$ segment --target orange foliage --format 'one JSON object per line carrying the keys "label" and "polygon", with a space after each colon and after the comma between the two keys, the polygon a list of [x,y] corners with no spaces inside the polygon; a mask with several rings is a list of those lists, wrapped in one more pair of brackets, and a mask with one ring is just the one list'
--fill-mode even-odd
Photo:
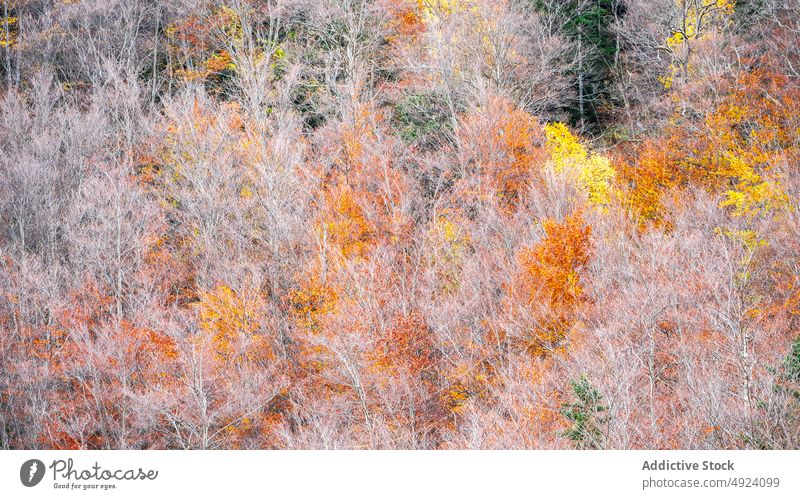
{"label": "orange foliage", "polygon": [[320,180],[324,183],[323,196],[319,203],[320,212],[317,223],[317,233],[325,248],[330,248],[331,263],[338,263],[341,259],[358,261],[367,258],[370,249],[382,242],[396,242],[409,236],[414,223],[403,210],[404,198],[409,189],[409,178],[397,167],[394,152],[399,143],[396,139],[386,134],[383,114],[375,111],[368,105],[358,107],[352,120],[336,127],[332,132],[333,148],[328,152],[333,158],[333,165]]}
{"label": "orange foliage", "polygon": [[416,378],[432,367],[434,360],[432,334],[424,320],[417,312],[406,315],[400,315],[386,335],[377,342],[375,351],[373,355],[376,367],[392,372],[403,371]]}
{"label": "orange foliage", "polygon": [[643,229],[649,225],[658,226],[666,224],[663,211],[663,199],[667,192],[678,185],[681,179],[680,172],[675,166],[677,159],[674,152],[675,148],[663,140],[646,141],[634,154],[638,156],[638,161],[634,163],[620,162],[619,174],[624,181],[624,185],[627,189],[624,204],[636,215],[638,228]]}
{"label": "orange foliage", "polygon": [[336,291],[331,287],[320,282],[319,276],[312,272],[312,277],[306,281],[304,285],[299,289],[291,291],[289,295],[289,300],[292,315],[299,325],[308,330],[315,331],[319,329],[319,320],[321,316],[333,311],[338,299]]}
{"label": "orange foliage", "polygon": [[202,16],[192,15],[182,18],[168,26],[165,31],[168,51],[173,54],[177,63],[172,69],[186,81],[202,81],[215,76],[224,71],[234,69],[231,54],[223,47],[231,42],[236,42],[241,35],[240,21],[237,14],[229,8],[220,7]]}
{"label": "orange foliage", "polygon": [[399,39],[407,42],[416,40],[421,33],[425,31],[425,24],[419,8],[419,2],[412,0],[385,0],[387,10],[391,15],[389,25],[396,34],[388,37],[391,43]]}
{"label": "orange foliage", "polygon": [[[118,444],[105,433],[106,425],[130,425],[132,416],[123,409],[130,402],[126,400],[131,394],[157,390],[170,390],[174,388],[179,354],[174,340],[164,333],[135,325],[125,319],[116,324],[108,310],[113,299],[92,282],[87,282],[83,288],[72,295],[72,302],[64,307],[54,328],[44,331],[30,331],[27,357],[41,364],[40,379],[32,379],[28,382],[47,382],[51,388],[47,395],[52,411],[46,425],[41,428],[38,438],[40,445],[56,449],[107,448]],[[158,446],[151,436],[141,436],[142,440]]]}
{"label": "orange foliage", "polygon": [[344,183],[325,192],[325,205],[327,212],[323,219],[321,231],[324,235],[345,259],[364,257],[375,237],[374,230],[364,215],[364,211],[356,201],[352,188],[348,184]]}
{"label": "orange foliage", "polygon": [[728,83],[727,93],[700,119],[676,113],[664,137],[645,141],[633,154],[637,159],[629,164],[623,164],[622,175],[623,186],[628,188],[626,203],[638,217],[640,228],[652,222],[656,226],[665,223],[662,200],[672,190],[694,185],[722,198],[721,206],[730,207],[733,216],[752,215],[782,209],[785,202],[779,167],[800,156],[796,136],[799,124],[794,111],[800,103],[800,92],[785,83],[785,78],[772,74],[754,72],[739,75],[736,80]]}
{"label": "orange foliage", "polygon": [[523,248],[518,254],[521,272],[509,290],[509,296],[514,304],[519,304],[532,315],[534,324],[532,334],[526,339],[528,351],[536,355],[543,355],[560,345],[574,325],[579,307],[586,301],[581,279],[581,273],[589,263],[591,247],[590,239],[591,227],[585,224],[580,213],[575,213],[560,224],[553,220],[547,220],[543,223],[545,238],[532,248]]}
{"label": "orange foliage", "polygon": [[210,335],[215,353],[219,360],[232,360],[240,354],[251,360],[266,361],[272,360],[274,356],[268,338],[262,334],[263,327],[258,321],[258,314],[263,306],[261,298],[257,293],[240,294],[221,284],[208,292],[200,292],[200,300],[197,304],[201,330]]}
{"label": "orange foliage", "polygon": [[481,174],[493,187],[502,205],[511,208],[515,207],[530,181],[534,179],[547,156],[547,152],[544,146],[544,133],[537,119],[524,111],[516,108],[509,101],[493,96],[485,107],[463,119],[458,135],[469,155],[465,160],[479,165]]}

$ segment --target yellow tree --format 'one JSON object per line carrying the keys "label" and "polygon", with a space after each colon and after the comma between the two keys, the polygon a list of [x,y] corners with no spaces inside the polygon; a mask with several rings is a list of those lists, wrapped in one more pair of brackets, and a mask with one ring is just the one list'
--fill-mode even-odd
{"label": "yellow tree", "polygon": [[687,186],[696,186],[721,199],[720,206],[727,208],[732,216],[748,218],[779,213],[787,208],[787,196],[781,183],[787,167],[800,153],[796,139],[797,120],[793,110],[800,100],[800,94],[786,83],[783,77],[768,73],[755,72],[739,74],[735,80],[720,83],[722,98],[699,119],[684,116],[677,112],[662,137],[648,140],[630,153],[634,158],[623,163],[621,178],[627,204],[637,216],[641,227],[651,222],[668,224],[663,211],[663,197],[675,194]]}
{"label": "yellow tree", "polygon": [[555,171],[564,173],[569,177],[586,193],[588,201],[591,205],[601,208],[607,207],[611,200],[611,185],[615,177],[616,173],[608,158],[599,154],[589,152],[563,123],[552,123],[545,126],[545,132],[547,139],[547,146]]}
{"label": "yellow tree", "polygon": [[696,44],[702,42],[712,30],[724,27],[733,16],[735,0],[675,0],[675,14],[669,27],[670,34],[666,41],[666,47],[672,56],[673,61],[669,68],[669,74],[660,78],[666,88],[671,88],[676,78],[680,78],[684,82],[688,80],[693,71],[692,62],[693,53]]}

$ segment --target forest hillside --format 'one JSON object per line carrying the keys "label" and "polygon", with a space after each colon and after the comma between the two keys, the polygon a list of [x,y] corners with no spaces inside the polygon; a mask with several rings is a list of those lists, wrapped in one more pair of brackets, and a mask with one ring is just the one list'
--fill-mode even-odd
{"label": "forest hillside", "polygon": [[0,12],[0,448],[85,449],[637,449],[798,449],[800,440],[800,0],[3,0]]}

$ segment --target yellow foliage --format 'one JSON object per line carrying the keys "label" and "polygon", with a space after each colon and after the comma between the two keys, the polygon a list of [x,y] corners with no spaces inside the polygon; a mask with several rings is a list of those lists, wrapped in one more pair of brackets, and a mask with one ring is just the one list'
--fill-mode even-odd
{"label": "yellow foliage", "polygon": [[445,16],[451,15],[458,12],[469,11],[467,10],[475,11],[477,7],[475,0],[417,0],[417,4],[418,8],[426,20],[433,20]]}
{"label": "yellow foliage", "polygon": [[18,18],[16,17],[9,16],[3,19],[0,19],[0,47],[12,47],[17,44],[18,28]]}
{"label": "yellow foliage", "polygon": [[207,70],[211,73],[218,73],[227,70],[234,70],[236,67],[229,53],[225,50],[221,50],[212,55],[206,60],[204,64]]}
{"label": "yellow foliage", "polygon": [[320,325],[319,322],[320,317],[335,311],[338,300],[338,294],[332,287],[322,284],[316,276],[312,276],[306,284],[300,289],[295,290],[290,293],[290,302],[292,306],[292,313],[295,318],[302,327],[314,331],[318,330]]}
{"label": "yellow foliage", "polygon": [[[714,147],[703,160],[717,176],[728,179],[733,188],[724,191],[725,198],[719,206],[732,208],[732,214],[737,217],[744,216],[749,217],[782,209],[787,205],[788,198],[782,189],[778,178],[772,170],[773,165],[781,160],[780,153],[774,150],[774,144],[779,144],[786,141],[787,131],[769,115],[759,116],[754,113],[754,109],[732,102],[723,105],[706,119],[706,124],[710,132],[710,139]],[[750,128],[749,133],[743,137],[740,130]]]}
{"label": "yellow foliage", "polygon": [[588,152],[585,148],[563,123],[552,123],[545,126],[547,145],[555,171],[560,172],[565,172],[578,182],[581,187],[587,194],[589,203],[598,207],[605,207],[610,201],[611,190],[610,185],[616,174],[608,159],[604,156]]}
{"label": "yellow foliage", "polygon": [[249,199],[253,197],[253,193],[250,187],[246,185],[240,189],[240,190],[239,194],[240,198],[244,200]]}
{"label": "yellow foliage", "polygon": [[670,74],[668,75],[658,77],[658,81],[663,85],[665,89],[670,89],[673,85],[675,76],[677,72],[677,68],[672,65],[670,67]]}
{"label": "yellow foliage", "polygon": [[616,173],[611,165],[609,160],[604,156],[592,154],[585,163],[578,178],[588,193],[588,199],[591,204],[597,206],[606,206],[610,201],[610,183],[613,179]]}
{"label": "yellow foliage", "polygon": [[456,291],[460,285],[460,276],[465,250],[470,241],[469,235],[464,233],[456,224],[442,214],[437,220],[431,231],[431,236],[435,243],[436,249],[430,257],[430,265],[435,268],[440,291],[447,295]]}
{"label": "yellow foliage", "polygon": [[201,330],[211,335],[211,340],[218,358],[229,359],[235,352],[235,346],[241,336],[245,336],[253,339],[261,326],[256,320],[259,302],[257,297],[252,299],[244,298],[228,287],[223,285],[218,285],[213,290],[199,293],[200,300],[197,305]]}
{"label": "yellow foliage", "polygon": [[[674,31],[665,41],[667,46],[674,55],[683,54],[678,57],[684,57],[688,55],[687,47],[690,40],[700,39],[705,36],[706,26],[722,25],[733,15],[734,11],[735,0],[701,0],[697,1],[681,0],[674,0],[677,7],[683,15],[678,17],[679,21],[679,30]],[[669,66],[669,75],[657,77],[667,90],[671,88],[675,79],[681,71],[680,66],[673,63]],[[687,71],[692,72],[692,65],[686,60]]]}
{"label": "yellow foliage", "polygon": [[586,156],[586,150],[576,137],[570,133],[566,125],[562,123],[557,122],[545,125],[545,131],[547,142],[547,146],[554,164],[555,171],[560,172],[572,166],[576,161],[581,162],[585,160]]}
{"label": "yellow foliage", "polygon": [[364,257],[373,239],[373,230],[364,215],[363,209],[356,201],[352,190],[349,185],[345,184],[339,188],[332,191],[326,192],[326,198],[328,213],[322,224],[325,239],[329,240],[344,258],[357,257]]}
{"label": "yellow foliage", "polygon": [[[436,224],[437,228],[443,236],[445,241],[450,244],[459,252],[465,239],[461,234],[459,228],[445,216],[441,215],[438,219]],[[468,236],[465,237],[468,241]]]}
{"label": "yellow foliage", "polygon": [[766,240],[762,239],[755,231],[747,229],[736,229],[734,230],[717,227],[714,232],[719,235],[725,236],[740,242],[751,252],[760,247],[765,246],[768,244]]}
{"label": "yellow foliage", "polygon": [[729,190],[725,192],[725,198],[720,204],[721,207],[729,207],[733,208],[732,214],[737,217],[755,215],[762,212],[771,212],[777,207],[784,206],[788,199],[776,183],[761,180],[754,182],[747,180],[741,180],[736,186],[736,190]]}
{"label": "yellow foliage", "polygon": [[229,40],[235,44],[241,44],[243,36],[243,33],[240,16],[232,9],[226,6],[222,6],[216,10],[214,14],[219,21],[220,28]]}

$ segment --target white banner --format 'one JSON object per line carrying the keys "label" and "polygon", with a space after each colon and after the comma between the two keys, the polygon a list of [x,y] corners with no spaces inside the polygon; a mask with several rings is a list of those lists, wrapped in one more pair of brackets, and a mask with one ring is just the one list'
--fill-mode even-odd
{"label": "white banner", "polygon": [[513,497],[579,497],[585,494],[620,497],[800,497],[800,451],[404,451],[0,451],[0,498],[83,497],[133,498],[150,497],[349,497],[358,498],[409,497],[486,498]]}

